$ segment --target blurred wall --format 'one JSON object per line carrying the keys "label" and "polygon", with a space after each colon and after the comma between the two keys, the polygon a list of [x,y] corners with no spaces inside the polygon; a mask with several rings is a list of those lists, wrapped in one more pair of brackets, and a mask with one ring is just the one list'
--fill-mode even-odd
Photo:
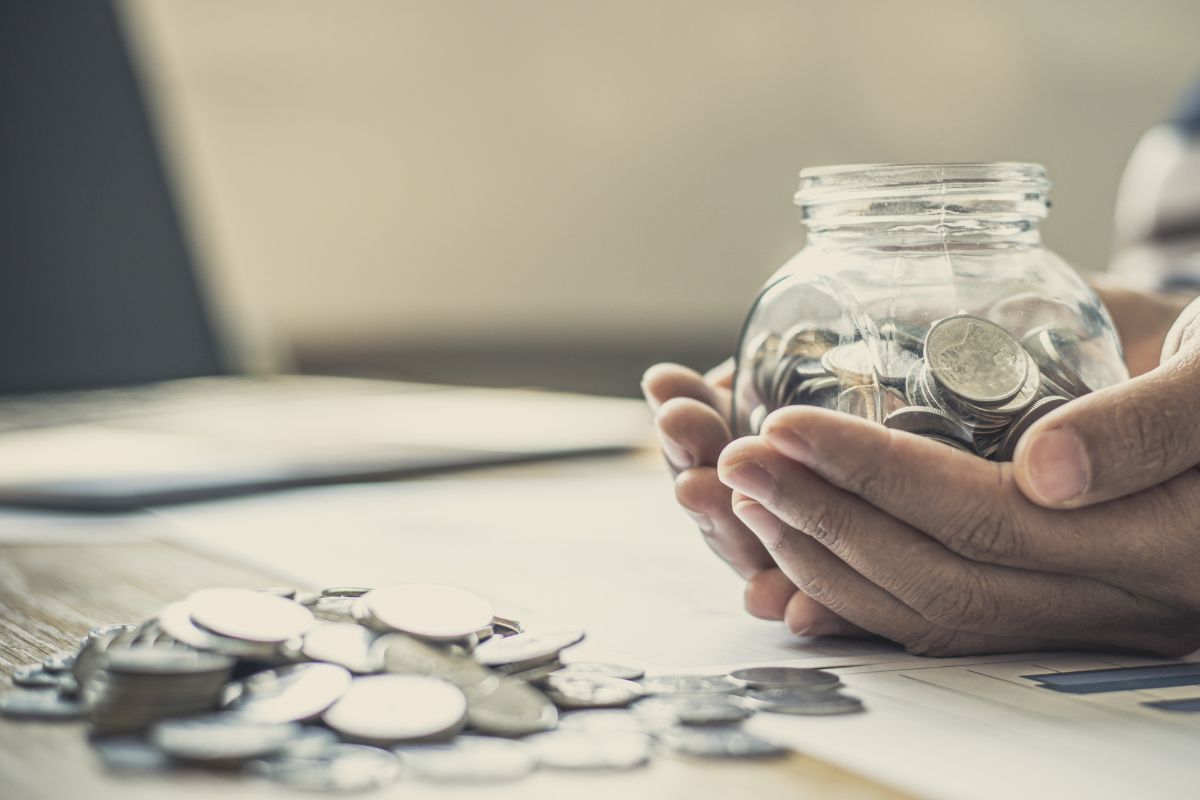
{"label": "blurred wall", "polygon": [[695,0],[508,0],[504,2],[361,0],[127,0],[126,17],[165,130],[193,230],[204,257],[238,281],[261,323],[297,347],[319,352],[537,347],[723,352],[732,346],[741,317],[760,282],[803,242],[791,196],[801,166],[858,161],[1030,160],[1046,163],[1056,186],[1047,239],[1081,268],[1102,268],[1107,261],[1113,193],[1124,161],[1141,131],[1168,112],[1175,98],[1200,72],[1200,5],[1192,0],[1149,2],[822,2]]}

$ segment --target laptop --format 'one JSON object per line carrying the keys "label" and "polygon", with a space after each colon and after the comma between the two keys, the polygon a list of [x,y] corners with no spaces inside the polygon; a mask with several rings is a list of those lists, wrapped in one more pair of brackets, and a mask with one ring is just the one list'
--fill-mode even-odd
{"label": "laptop", "polygon": [[66,508],[117,510],[295,485],[380,478],[495,463],[628,449],[643,443],[646,415],[637,401],[520,390],[491,390],[360,379],[289,375],[287,353],[260,334],[234,284],[195,260],[178,215],[116,9],[108,2],[82,4],[54,1],[0,7],[0,100],[6,112],[0,143],[0,503]]}

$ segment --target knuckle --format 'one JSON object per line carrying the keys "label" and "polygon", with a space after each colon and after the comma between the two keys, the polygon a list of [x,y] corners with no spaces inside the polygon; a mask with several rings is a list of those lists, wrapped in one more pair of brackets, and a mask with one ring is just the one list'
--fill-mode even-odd
{"label": "knuckle", "polygon": [[891,431],[886,431],[887,436],[879,450],[873,457],[859,459],[853,464],[846,467],[841,477],[846,489],[873,504],[892,495],[894,488],[892,474],[886,467],[893,459],[894,436]]}
{"label": "knuckle", "polygon": [[823,605],[830,606],[833,601],[833,588],[827,577],[817,572],[807,572],[800,575],[793,575],[792,577],[797,589],[812,599]]}
{"label": "knuckle", "polygon": [[796,528],[802,531],[827,549],[838,554],[843,548],[846,513],[843,509],[828,503],[814,503],[793,508],[790,515]]}
{"label": "knuckle", "polygon": [[1116,433],[1118,446],[1129,455],[1120,462],[1120,478],[1125,481],[1149,478],[1157,474],[1165,457],[1176,445],[1182,427],[1189,427],[1191,423],[1170,411],[1167,406],[1157,401],[1147,403],[1139,402],[1128,403],[1123,413],[1117,415]]}
{"label": "knuckle", "polygon": [[964,578],[960,578],[942,590],[928,593],[915,610],[933,625],[950,630],[986,630],[991,628],[996,620],[996,609],[982,581],[976,574],[970,574]]}
{"label": "knuckle", "polygon": [[1006,555],[1006,521],[996,513],[987,501],[966,502],[959,512],[952,517],[950,524],[953,547],[960,554],[971,560],[995,560],[999,557]]}

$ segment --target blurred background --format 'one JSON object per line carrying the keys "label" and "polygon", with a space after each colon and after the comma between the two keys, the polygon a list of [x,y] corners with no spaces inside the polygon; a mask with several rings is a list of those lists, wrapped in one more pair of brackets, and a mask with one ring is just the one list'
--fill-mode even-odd
{"label": "blurred background", "polygon": [[1165,116],[1200,71],[1200,4],[1187,0],[1148,2],[931,2],[927,3],[668,0],[454,2],[377,0],[126,0],[119,5],[193,247],[269,339],[287,344],[302,370],[484,385],[531,385],[632,396],[645,365],[668,358],[704,368],[728,354],[755,290],[804,240],[791,197],[803,166],[860,161],[1030,160],[1045,163],[1054,182],[1054,209],[1045,227],[1048,243],[1081,269],[1102,270],[1109,259],[1113,202],[1122,167],[1142,131]]}

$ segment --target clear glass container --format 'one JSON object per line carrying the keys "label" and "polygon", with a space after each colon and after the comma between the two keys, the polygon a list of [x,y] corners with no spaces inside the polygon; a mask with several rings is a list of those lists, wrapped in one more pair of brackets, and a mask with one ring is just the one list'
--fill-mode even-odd
{"label": "clear glass container", "polygon": [[1068,263],[1042,245],[1038,224],[1048,214],[1048,183],[1043,166],[994,162],[990,164],[848,165],[803,170],[795,199],[809,232],[806,246],[770,278],[751,307],[737,347],[732,424],[737,435],[756,433],[769,411],[786,405],[809,404],[842,411],[935,439],[987,458],[1009,460],[1021,434],[1037,419],[1075,397],[1128,378],[1121,347],[1108,311]]}

